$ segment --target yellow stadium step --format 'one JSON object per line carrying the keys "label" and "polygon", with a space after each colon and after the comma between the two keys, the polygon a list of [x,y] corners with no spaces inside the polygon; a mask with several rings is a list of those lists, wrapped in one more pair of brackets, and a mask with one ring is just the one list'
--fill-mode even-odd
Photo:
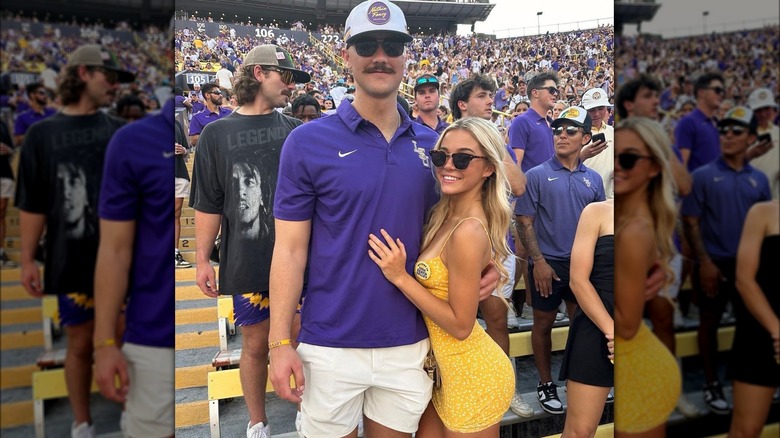
{"label": "yellow stadium step", "polygon": [[214,300],[214,305],[212,306],[189,309],[181,309],[175,311],[175,324],[179,325],[188,324],[199,324],[213,322],[217,318],[216,300]]}
{"label": "yellow stadium step", "polygon": [[32,331],[27,331],[11,333],[6,333],[0,334],[0,350],[4,351],[18,349],[40,347],[44,347],[44,339],[42,330],[30,330]]}
{"label": "yellow stadium step", "polygon": [[25,425],[32,424],[34,420],[34,416],[33,401],[23,401],[4,403],[0,404],[0,426],[2,429]]}
{"label": "yellow stadium step", "polygon": [[18,388],[30,387],[32,384],[32,373],[38,370],[38,367],[34,364],[27,364],[29,365],[24,365],[12,367],[8,367],[0,369],[0,389],[4,390]]}
{"label": "yellow stadium step", "polygon": [[204,424],[208,424],[209,418],[209,406],[208,401],[202,400],[204,401],[199,401],[175,404],[175,428],[192,426]]}
{"label": "yellow stadium step", "polygon": [[208,382],[208,373],[215,370],[209,363],[200,365],[185,367],[179,367],[175,369],[175,390],[181,389],[207,386]]}
{"label": "yellow stadium step", "polygon": [[29,323],[40,323],[42,320],[40,307],[24,307],[26,308],[10,309],[6,309],[0,310],[0,325],[24,324]]}
{"label": "yellow stadium step", "polygon": [[218,330],[209,330],[186,333],[180,333],[175,335],[175,349],[180,350],[210,347],[219,347],[219,335]]}

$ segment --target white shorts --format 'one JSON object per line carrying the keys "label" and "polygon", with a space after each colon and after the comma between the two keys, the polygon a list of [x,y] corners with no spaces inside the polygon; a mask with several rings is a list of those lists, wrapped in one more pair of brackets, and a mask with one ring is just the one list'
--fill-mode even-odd
{"label": "white shorts", "polygon": [[417,430],[420,417],[428,405],[432,394],[432,381],[423,369],[423,362],[430,348],[430,341],[426,339],[414,344],[384,348],[332,348],[300,343],[297,350],[303,362],[306,387],[302,399],[302,432],[308,438],[329,438],[346,435],[356,428],[363,413],[372,420],[391,429],[405,433],[413,433]]}
{"label": "white shorts", "polygon": [[676,300],[681,286],[681,281],[683,262],[683,256],[678,253],[671,259],[670,266],[674,274],[674,278],[670,284],[659,292],[659,295],[667,297],[673,300]]}
{"label": "white shorts", "polygon": [[190,181],[186,179],[182,178],[175,178],[175,198],[185,198],[189,197],[190,187]]}
{"label": "white shorts", "polygon": [[514,254],[510,254],[510,256],[505,259],[503,263],[504,268],[507,270],[508,275],[508,279],[506,283],[502,286],[501,291],[501,295],[499,295],[499,289],[494,290],[492,294],[494,296],[500,297],[502,296],[507,299],[511,301],[511,300],[515,285],[515,274],[517,266],[516,258]]}
{"label": "white shorts", "polygon": [[0,178],[0,198],[14,198],[14,180],[10,178]]}
{"label": "white shorts", "polygon": [[129,436],[138,437],[162,437],[173,436],[175,432],[174,419],[174,365],[174,348],[150,347],[136,344],[124,343],[122,350],[128,363],[129,383],[129,392],[126,403],[127,421],[127,429]]}

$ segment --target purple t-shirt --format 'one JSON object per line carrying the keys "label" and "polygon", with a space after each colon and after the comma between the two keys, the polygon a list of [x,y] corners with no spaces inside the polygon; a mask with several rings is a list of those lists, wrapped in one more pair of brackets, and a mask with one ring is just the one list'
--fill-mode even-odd
{"label": "purple t-shirt", "polygon": [[411,273],[420,251],[423,225],[428,211],[438,198],[430,159],[426,152],[433,147],[438,137],[434,131],[414,123],[399,105],[401,123],[389,144],[376,126],[361,117],[348,100],[339,106],[335,114],[304,124],[291,132],[282,149],[278,182],[274,202],[274,217],[288,221],[311,221],[308,286],[305,304],[302,309],[300,341],[316,345],[346,348],[379,348],[412,344],[426,338],[428,333],[418,310],[396,287],[386,280],[381,270],[368,256],[368,234],[378,235],[382,228],[405,244],[407,253],[406,269]]}
{"label": "purple t-shirt", "polygon": [[602,201],[606,199],[602,179],[598,172],[585,166],[581,161],[577,169],[570,171],[559,162],[555,156],[544,163],[529,170],[526,174],[527,180],[526,191],[517,201],[515,208],[515,215],[533,217],[537,240],[541,251],[545,259],[560,260],[569,260],[579,217],[585,206],[592,202]]}
{"label": "purple t-shirt", "polygon": [[14,135],[21,135],[25,134],[31,125],[39,121],[49,117],[57,112],[56,109],[47,107],[43,109],[43,113],[39,113],[31,109],[19,114],[16,119],[14,126]]}
{"label": "purple t-shirt", "polygon": [[174,142],[174,99],[169,99],[160,113],[142,119],[127,125],[114,134],[107,149],[98,210],[100,218],[117,221],[136,221],[133,256],[128,287],[129,299],[126,310],[126,328],[124,341],[140,345],[169,348],[174,348],[174,268],[170,262],[171,244],[174,240],[172,200],[174,196],[174,187],[171,180],[174,170],[173,146]]}
{"label": "purple t-shirt", "polygon": [[554,154],[553,134],[548,124],[546,118],[539,114],[532,108],[513,120],[508,132],[509,136],[509,145],[514,149],[521,149],[525,151],[521,164],[521,168],[524,172],[528,172],[532,168],[550,159]]}
{"label": "purple t-shirt", "polygon": [[701,167],[692,173],[693,185],[691,193],[684,198],[680,215],[698,217],[703,242],[709,256],[715,260],[735,259],[745,218],[750,207],[755,203],[772,199],[768,179],[764,173],[747,164],[738,172],[728,165],[719,157],[713,162]]}
{"label": "purple t-shirt", "polygon": [[689,172],[692,172],[701,166],[712,162],[720,156],[720,140],[715,120],[709,118],[697,108],[679,121],[675,129],[675,138],[676,146],[680,149],[688,149],[690,154],[687,166]]}

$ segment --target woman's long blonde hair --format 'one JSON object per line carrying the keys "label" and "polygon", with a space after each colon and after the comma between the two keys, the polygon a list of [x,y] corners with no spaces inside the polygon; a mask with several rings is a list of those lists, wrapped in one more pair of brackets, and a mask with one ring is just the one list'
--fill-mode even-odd
{"label": "woman's long blonde hair", "polygon": [[630,130],[637,134],[645,142],[655,162],[662,170],[649,182],[647,192],[647,200],[654,223],[654,233],[657,247],[659,252],[661,267],[667,275],[667,280],[675,277],[669,263],[677,252],[672,239],[677,224],[677,211],[674,198],[676,187],[672,174],[670,161],[672,157],[671,147],[667,136],[661,124],[649,118],[633,116],[619,122],[615,129],[616,132],[620,130]]}
{"label": "woman's long blonde hair", "polygon": [[[495,125],[483,119],[474,117],[467,117],[456,121],[443,132],[434,146],[434,150],[440,149],[443,140],[450,131],[463,130],[471,134],[480,145],[483,156],[487,157],[487,161],[494,167],[495,171],[484,180],[482,188],[482,205],[487,221],[486,227],[489,235],[493,251],[491,257],[501,276],[498,289],[508,280],[508,273],[503,265],[503,261],[512,254],[506,239],[512,213],[509,201],[511,192],[503,161],[506,148]],[[449,196],[442,194],[439,202],[432,208],[424,230],[422,248],[426,248],[430,244],[437,232],[449,215]],[[437,187],[441,193],[440,184],[437,179]]]}

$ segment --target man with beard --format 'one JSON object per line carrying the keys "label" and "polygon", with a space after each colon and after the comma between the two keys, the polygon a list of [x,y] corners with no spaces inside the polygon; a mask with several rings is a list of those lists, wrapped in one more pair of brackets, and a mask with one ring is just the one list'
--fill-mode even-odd
{"label": "man with beard", "polygon": [[[269,277],[274,238],[270,208],[273,203],[282,145],[289,133],[302,122],[274,110],[288,105],[296,83],[306,83],[311,79],[309,74],[296,69],[289,53],[275,45],[260,45],[246,55],[242,69],[233,86],[240,108],[228,116],[207,125],[202,131],[194,164],[190,204],[195,209],[196,253],[196,282],[205,295],[215,298],[220,294],[232,295],[236,324],[242,328],[242,351],[240,363],[240,379],[249,414],[247,438],[266,438],[271,436],[265,405],[268,357],[269,303]],[[220,280],[218,289],[214,268],[208,261],[220,225],[222,230],[222,244],[220,250]],[[205,97],[219,89],[211,83],[203,87]],[[214,105],[214,97],[206,97]]]}
{"label": "man with beard", "polygon": [[203,129],[206,125],[214,121],[222,118],[232,113],[230,109],[220,107],[223,103],[223,96],[219,86],[215,83],[210,83],[202,86],[202,91],[204,100],[205,108],[201,111],[193,115],[190,122],[189,129],[190,145],[197,146],[198,140]]}
{"label": "man with beard", "polygon": [[[94,271],[98,245],[98,233],[86,231],[97,229],[98,219],[94,209],[85,214],[84,232],[75,233],[68,219],[69,189],[77,188],[88,205],[97,206],[98,192],[101,183],[105,150],[112,135],[124,122],[99,110],[113,103],[120,82],[134,82],[134,75],[120,68],[114,55],[97,45],[83,45],[73,52],[66,66],[58,91],[63,107],[60,112],[32,126],[25,136],[20,158],[19,177],[15,201],[20,211],[21,263],[21,282],[27,292],[39,298],[44,294],[57,294],[61,323],[67,333],[67,353],[65,361],[65,373],[68,395],[75,420],[70,431],[73,437],[95,437],[89,408],[92,374],[94,313],[93,298]],[[34,257],[44,226],[47,233],[45,268],[43,283]],[[76,178],[74,172],[63,172],[76,163],[81,170]],[[60,174],[70,176],[63,181]]]}
{"label": "man with beard", "polygon": [[54,108],[48,107],[49,99],[49,93],[42,83],[32,83],[26,87],[30,109],[18,115],[14,124],[14,140],[16,145],[21,145],[25,134],[31,125],[36,122],[47,118],[56,113]]}

